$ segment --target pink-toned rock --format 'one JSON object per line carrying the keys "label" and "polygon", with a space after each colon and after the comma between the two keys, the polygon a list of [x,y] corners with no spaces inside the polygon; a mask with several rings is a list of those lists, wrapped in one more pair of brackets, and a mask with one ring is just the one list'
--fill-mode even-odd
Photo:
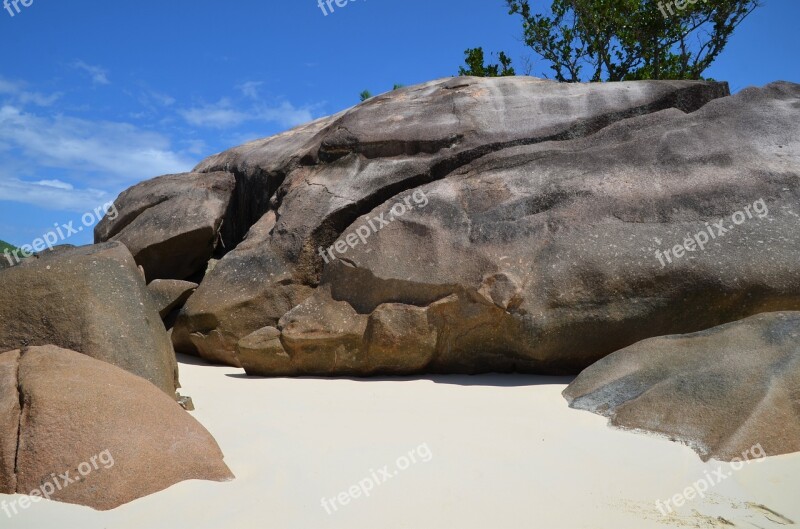
{"label": "pink-toned rock", "polygon": [[[0,472],[0,492],[49,496],[51,500],[84,505],[100,510],[107,510],[159,491],[185,480],[198,479],[224,482],[234,478],[223,461],[223,455],[213,437],[177,403],[152,384],[117,367],[53,345],[9,352],[0,355]],[[15,413],[20,427],[19,435],[4,422],[13,422]],[[16,473],[8,454],[16,446]],[[13,402],[22,402],[22,409],[14,408]]]}
{"label": "pink-toned rock", "polygon": [[0,491],[16,491],[16,478],[14,472],[20,411],[20,403],[18,394],[16,390],[18,361],[18,353],[10,352],[0,356]]}

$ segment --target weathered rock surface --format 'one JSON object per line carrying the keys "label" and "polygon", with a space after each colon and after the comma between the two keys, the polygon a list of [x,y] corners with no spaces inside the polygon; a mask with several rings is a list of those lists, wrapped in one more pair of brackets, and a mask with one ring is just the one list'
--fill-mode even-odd
{"label": "weathered rock surface", "polygon": [[[576,373],[607,354],[648,337],[696,331],[765,311],[800,309],[800,232],[796,229],[800,187],[800,86],[780,82],[725,98],[727,86],[700,82],[646,82],[591,84],[561,84],[529,78],[439,80],[379,96],[349,110],[268,139],[256,141],[209,158],[195,172],[231,171],[237,179],[225,240],[242,241],[210,270],[179,316],[174,334],[183,346],[208,359],[240,366],[236,345],[252,333],[269,327],[282,334],[261,338],[269,367],[245,366],[252,374],[374,374],[412,371],[462,373],[501,371]],[[670,249],[722,219],[726,233],[710,238],[705,248],[662,264],[655,252]],[[350,307],[343,336],[306,325],[287,329],[285,316],[301,305],[306,313],[341,319]],[[731,216],[747,206],[750,217],[733,227]],[[414,338],[415,359],[402,344],[401,335]],[[253,363],[258,356],[252,339],[244,344]],[[334,340],[341,353],[332,354],[325,340]]]}
{"label": "weathered rock surface", "polygon": [[162,319],[167,317],[175,308],[180,308],[197,288],[198,284],[186,281],[178,280],[164,280],[156,279],[146,286],[153,299]]}
{"label": "weathered rock surface", "polygon": [[280,328],[266,327],[247,336],[237,343],[236,357],[247,373],[252,375],[295,376],[317,371],[323,362],[327,363],[326,372],[331,375],[354,375],[377,374],[407,375],[423,372],[429,368],[436,352],[437,333],[427,309],[403,304],[385,304],[378,307],[369,317],[358,314],[348,303],[333,301],[325,288],[319,288],[313,296],[284,316],[278,324]]}
{"label": "weathered rock surface", "polygon": [[269,373],[274,376],[292,376],[299,371],[292,362],[291,358],[285,349],[280,339],[281,331],[273,327],[265,327],[254,332],[238,341],[236,352],[236,358],[248,374]]}
{"label": "weathered rock surface", "polygon": [[17,442],[20,411],[20,399],[18,393],[13,390],[17,388],[18,355],[6,353],[8,354],[0,354],[0,491],[16,491],[16,476],[14,471],[16,459]]}
{"label": "weathered rock surface", "polygon": [[360,369],[368,372],[401,375],[425,372],[436,355],[437,337],[437,328],[428,310],[415,306],[392,303],[379,305],[370,315],[364,335],[364,346],[367,366]]}
{"label": "weathered rock surface", "polygon": [[563,393],[572,407],[590,411],[610,418],[610,423],[616,427],[654,432],[690,444],[705,460],[712,458],[730,461],[759,444],[768,456],[800,451],[800,312],[777,312],[762,314],[697,333],[648,339],[611,354],[585,370]]}
{"label": "weathered rock surface", "polygon": [[[223,461],[223,455],[213,437],[172,399],[150,383],[110,364],[98,361],[81,354],[52,346],[43,346],[0,354],[0,493],[9,494],[52,490],[50,500],[85,505],[100,510],[107,510],[159,491],[184,480],[197,479],[220,481],[231,480],[233,476]],[[53,476],[68,473],[55,487]]]}
{"label": "weathered rock surface", "polygon": [[117,214],[112,218],[106,216],[95,228],[95,242],[120,241],[128,247],[139,265],[143,266],[148,282],[157,279],[185,279],[203,271],[220,241],[219,232],[235,186],[234,175],[224,172],[192,173],[162,176],[139,184],[122,193],[115,203]]}
{"label": "weathered rock surface", "polygon": [[117,366],[150,381],[169,395],[174,395],[178,385],[177,364],[164,324],[129,251],[120,243],[112,243],[76,248],[64,248],[27,259],[18,265],[0,272],[0,290],[5,298],[15,302],[0,304],[0,353],[28,346],[55,345],[82,353]]}

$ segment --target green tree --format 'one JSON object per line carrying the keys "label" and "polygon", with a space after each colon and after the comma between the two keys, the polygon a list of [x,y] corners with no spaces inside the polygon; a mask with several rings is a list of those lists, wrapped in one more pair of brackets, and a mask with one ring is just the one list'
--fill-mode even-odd
{"label": "green tree", "polygon": [[0,241],[0,253],[4,252],[7,248],[10,252],[16,249],[16,247],[12,245],[1,240]]}
{"label": "green tree", "polygon": [[515,71],[511,64],[511,60],[505,53],[501,51],[498,56],[499,64],[492,64],[486,65],[483,48],[479,47],[465,50],[465,63],[469,68],[459,67],[459,76],[495,77],[508,76],[512,76],[516,75]]}
{"label": "green tree", "polygon": [[[364,90],[364,91],[360,93],[359,97],[362,102],[373,97],[373,94],[368,90]],[[404,87],[406,85],[395,83],[393,86],[392,90],[396,90]]]}
{"label": "green tree", "polygon": [[553,0],[549,14],[533,13],[529,0],[506,0],[510,13],[522,17],[524,42],[538,55],[548,62],[557,80],[562,82],[639,80],[644,79],[701,79],[703,73],[723,51],[736,27],[761,4],[759,0],[614,0]]}
{"label": "green tree", "polygon": [[10,255],[15,249],[16,251],[16,247],[5,242],[0,239],[0,269],[8,267],[14,262],[16,258],[12,257],[12,262],[10,263],[7,256],[6,249]]}

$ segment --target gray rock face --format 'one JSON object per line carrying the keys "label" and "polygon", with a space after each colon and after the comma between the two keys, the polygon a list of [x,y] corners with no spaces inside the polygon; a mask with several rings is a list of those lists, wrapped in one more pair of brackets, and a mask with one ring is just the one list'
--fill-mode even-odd
{"label": "gray rock face", "polygon": [[113,218],[107,216],[95,227],[95,242],[120,241],[128,247],[139,265],[143,266],[148,282],[157,279],[185,279],[203,270],[220,241],[219,232],[235,186],[234,176],[226,172],[213,172],[204,174],[192,173],[162,176],[139,184],[122,193],[115,202],[116,214]]}
{"label": "gray rock face", "polygon": [[689,444],[706,460],[712,458],[729,461],[758,445],[768,456],[800,451],[800,312],[778,312],[763,314],[693,334],[648,339],[616,352],[586,369],[563,393],[572,407],[590,411],[610,418],[610,424],[621,428],[651,431]]}
{"label": "gray rock face", "polygon": [[[800,158],[800,86],[782,82],[727,97],[726,85],[698,82],[647,82],[592,84],[561,84],[529,78],[439,80],[381,95],[338,115],[208,158],[195,171],[231,171],[237,179],[227,240],[244,239],[213,266],[178,318],[173,335],[209,360],[244,366],[252,374],[334,374],[528,372],[574,374],[609,353],[648,337],[700,330],[767,310],[800,310],[800,235],[796,231]],[[715,233],[686,253],[675,246],[710,228]],[[268,335],[242,339],[269,327]]]}
{"label": "gray rock face", "polygon": [[0,303],[0,352],[31,346],[55,345],[78,352],[112,364],[148,380],[173,397],[178,384],[177,363],[163,323],[130,252],[120,243],[112,243],[76,248],[61,248],[55,252],[47,252],[25,260],[19,265],[0,271],[0,292],[14,303]]}

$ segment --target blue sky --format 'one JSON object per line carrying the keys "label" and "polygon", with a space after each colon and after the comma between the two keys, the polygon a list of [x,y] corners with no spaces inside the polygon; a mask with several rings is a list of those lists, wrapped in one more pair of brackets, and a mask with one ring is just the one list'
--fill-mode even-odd
{"label": "blue sky", "polygon": [[[0,239],[22,246],[60,224],[75,222],[136,182],[162,174],[187,171],[206,156],[251,139],[271,135],[308,120],[353,106],[364,88],[376,93],[389,90],[394,83],[412,84],[457,73],[466,47],[483,46],[486,51],[506,50],[516,61],[530,52],[521,44],[519,19],[508,15],[502,0],[355,0],[325,17],[315,0],[292,0],[287,2],[186,0],[120,0],[112,2],[35,0],[13,17],[0,9]],[[739,28],[727,50],[706,74],[730,82],[733,91],[779,79],[800,82],[800,31],[800,2],[796,0],[769,0]],[[68,240],[73,244],[91,243],[90,227]],[[534,58],[534,76],[546,73],[548,67]]]}

